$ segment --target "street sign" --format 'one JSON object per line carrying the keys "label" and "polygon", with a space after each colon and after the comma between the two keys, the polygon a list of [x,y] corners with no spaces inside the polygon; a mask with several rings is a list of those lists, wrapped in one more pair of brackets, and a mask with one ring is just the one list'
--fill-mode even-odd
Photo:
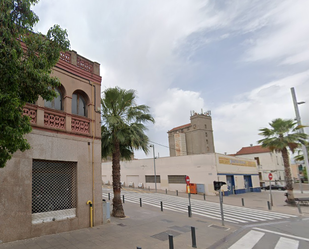
{"label": "street sign", "polygon": [[187,185],[191,184],[190,183],[190,179],[189,176],[186,176],[185,179]]}
{"label": "street sign", "polygon": [[273,177],[272,173],[269,173],[268,176],[269,180],[272,180],[273,178]]}

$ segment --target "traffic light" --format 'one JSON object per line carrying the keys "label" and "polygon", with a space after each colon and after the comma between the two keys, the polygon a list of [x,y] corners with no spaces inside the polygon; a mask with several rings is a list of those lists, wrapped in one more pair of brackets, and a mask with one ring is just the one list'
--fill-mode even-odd
{"label": "traffic light", "polygon": [[216,190],[216,191],[221,189],[221,186],[226,185],[226,182],[219,181],[215,181],[213,182],[214,186],[214,190]]}

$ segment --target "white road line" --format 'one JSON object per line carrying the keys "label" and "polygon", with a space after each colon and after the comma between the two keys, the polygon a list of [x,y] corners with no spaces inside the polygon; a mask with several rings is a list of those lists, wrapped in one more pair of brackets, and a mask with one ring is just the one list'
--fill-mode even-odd
{"label": "white road line", "polygon": [[[257,222],[269,220],[282,219],[287,218],[294,217],[296,216],[273,212],[269,212],[261,210],[256,210],[244,207],[240,207],[224,204],[225,220],[234,223],[240,223]],[[185,213],[187,210],[187,198],[175,196],[171,196],[162,194],[154,193],[145,193],[125,192],[125,201],[133,203],[139,203],[139,198],[143,198],[142,199],[143,204],[152,205],[150,206],[160,207],[160,201],[162,201],[165,209],[167,209]],[[198,215],[215,219],[219,219],[221,218],[220,214],[219,203],[206,202],[204,201],[191,199],[192,207],[192,213]],[[103,193],[103,197],[107,197],[107,193]],[[113,198],[113,194],[111,192],[111,198]]]}
{"label": "white road line", "polygon": [[294,240],[282,237],[280,237],[280,238],[274,249],[297,249],[299,244],[299,241],[298,240]]}
{"label": "white road line", "polygon": [[292,238],[305,241],[309,241],[309,239],[307,238],[296,236],[288,234],[277,232],[270,230],[263,229],[259,228],[254,228],[252,229],[257,230],[259,231],[271,233],[276,234],[278,235]]}
{"label": "white road line", "polygon": [[235,243],[228,249],[249,249],[253,248],[258,241],[265,235],[265,233],[259,232],[252,230],[249,232]]}

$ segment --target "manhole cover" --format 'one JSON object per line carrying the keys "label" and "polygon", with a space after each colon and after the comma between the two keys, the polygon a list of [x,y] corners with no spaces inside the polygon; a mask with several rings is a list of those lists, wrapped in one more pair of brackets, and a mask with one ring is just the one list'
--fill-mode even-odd
{"label": "manhole cover", "polygon": [[159,240],[164,241],[168,240],[168,235],[173,235],[173,237],[175,237],[181,234],[181,233],[171,230],[167,230],[167,231],[156,234],[152,236],[150,236]]}

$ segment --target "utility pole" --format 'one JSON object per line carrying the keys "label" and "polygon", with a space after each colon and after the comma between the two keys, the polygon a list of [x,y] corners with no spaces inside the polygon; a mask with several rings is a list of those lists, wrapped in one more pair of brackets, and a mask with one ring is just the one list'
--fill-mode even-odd
{"label": "utility pole", "polygon": [[[301,120],[299,112],[298,105],[301,104],[306,103],[304,102],[297,102],[295,91],[293,86],[291,89],[291,91],[292,97],[295,111],[296,117],[296,118],[298,125],[301,125]],[[308,156],[307,149],[305,145],[302,145],[302,148],[304,157],[305,165],[307,172],[307,178],[309,173]],[[301,127],[300,132],[305,133],[303,127],[302,129]]]}
{"label": "utility pole", "polygon": [[154,164],[154,173],[155,187],[155,192],[157,192],[157,187],[156,172],[155,157],[155,149],[154,144],[149,146],[153,148],[153,152]]}

